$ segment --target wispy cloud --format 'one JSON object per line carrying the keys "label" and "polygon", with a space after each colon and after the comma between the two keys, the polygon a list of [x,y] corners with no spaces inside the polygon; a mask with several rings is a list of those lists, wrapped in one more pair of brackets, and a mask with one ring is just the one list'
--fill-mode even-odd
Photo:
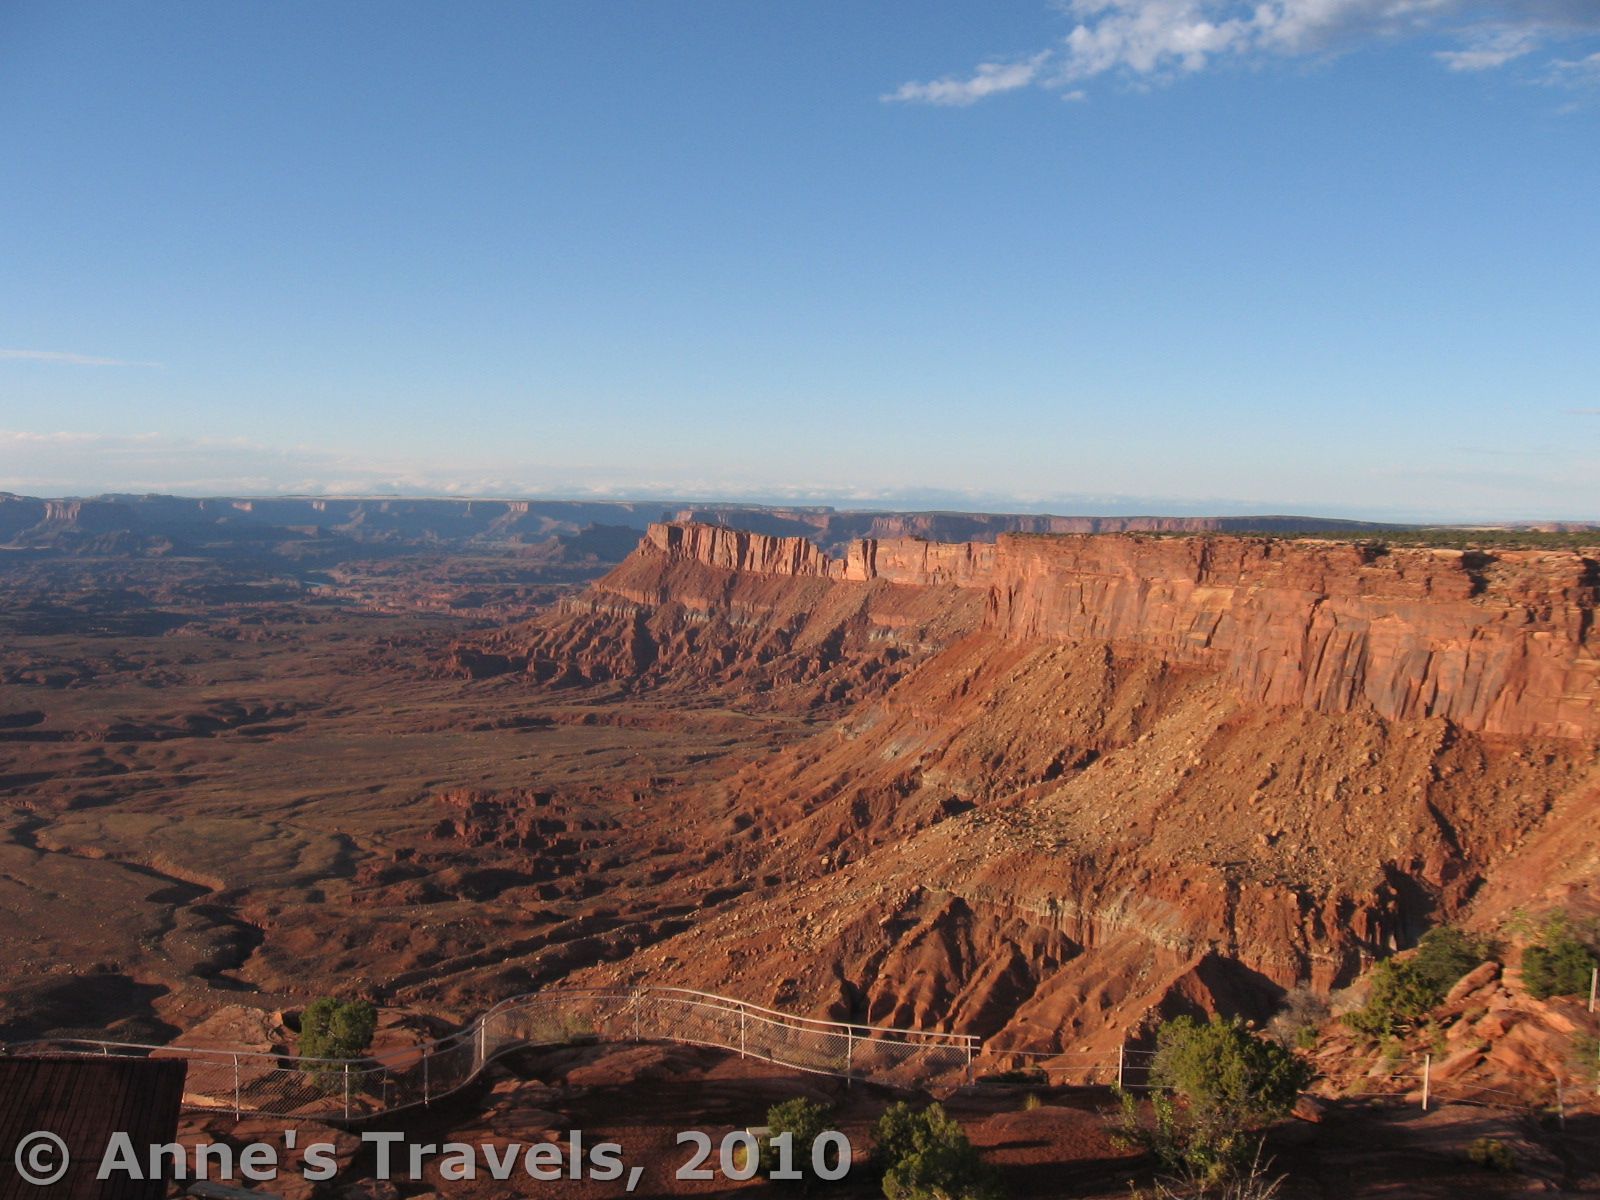
{"label": "wispy cloud", "polygon": [[0,360],[36,362],[78,366],[159,368],[164,365],[159,362],[128,360],[66,352],[11,348],[0,348]]}
{"label": "wispy cloud", "polygon": [[1600,85],[1600,51],[1575,60],[1557,59],[1552,62],[1552,82],[1568,85]]}
{"label": "wispy cloud", "polygon": [[966,78],[947,78],[926,82],[908,82],[881,98],[889,102],[918,102],[948,106],[966,106],[992,95],[1027,87],[1035,81],[1041,68],[1049,57],[1049,52],[1042,52],[1028,59],[1012,62],[984,62],[979,64],[972,75]]}
{"label": "wispy cloud", "polygon": [[1438,51],[1433,55],[1451,70],[1469,72],[1495,69],[1533,52],[1539,46],[1539,37],[1528,29],[1496,29],[1486,31],[1474,37],[1464,49]]}
{"label": "wispy cloud", "polygon": [[968,105],[995,93],[1033,86],[1057,89],[1076,97],[1084,82],[1105,76],[1149,81],[1197,73],[1217,63],[1338,53],[1371,43],[1407,40],[1446,44],[1430,53],[1448,69],[1459,72],[1490,71],[1521,60],[1538,58],[1569,80],[1593,72],[1600,77],[1600,53],[1575,59],[1554,57],[1557,50],[1600,36],[1600,0],[1057,0],[1056,6],[1073,24],[1056,44],[1030,57],[981,63],[970,77],[949,76],[929,82],[907,82],[883,99],[947,105]]}

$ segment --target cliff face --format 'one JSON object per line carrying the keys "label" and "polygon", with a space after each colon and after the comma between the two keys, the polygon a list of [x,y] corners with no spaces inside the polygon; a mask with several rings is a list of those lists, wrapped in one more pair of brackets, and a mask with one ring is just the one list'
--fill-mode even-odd
{"label": "cliff face", "polygon": [[1379,553],[1365,547],[1274,542],[1251,539],[1161,540],[1097,539],[1002,539],[989,617],[1007,638],[1096,639],[1153,647],[1170,663],[1203,666],[1220,672],[1249,702],[1270,705],[1292,704],[1328,713],[1368,710],[1391,719],[1447,718],[1462,728],[1498,734],[1584,738],[1600,735],[1600,668],[1592,626],[1596,595],[1596,562],[1567,552],[1509,552],[1493,557],[1456,551],[1413,549]]}
{"label": "cliff face", "polygon": [[873,571],[842,560],[831,560],[806,538],[762,535],[718,526],[652,524],[634,553],[577,599],[568,600],[552,615],[503,632],[482,647],[510,669],[522,669],[540,682],[561,686],[608,684],[626,689],[732,693],[748,705],[806,710],[882,693],[929,653],[982,624],[983,591],[897,586],[890,576],[911,578],[939,568],[922,557]]}
{"label": "cliff face", "polygon": [[721,570],[759,574],[826,578],[828,574],[828,560],[814,543],[803,537],[778,537],[718,526],[699,524],[658,524],[649,525],[640,551],[650,548],[670,559],[691,562]]}
{"label": "cliff face", "polygon": [[1583,738],[1600,736],[1600,663],[1592,627],[1600,574],[1594,561],[1571,552],[1515,551],[1495,555],[1451,550],[1401,549],[1383,552],[1367,546],[1232,537],[1151,539],[1134,536],[1001,536],[996,544],[865,538],[852,544],[843,558],[830,558],[805,538],[772,536],[701,525],[652,525],[638,553],[645,569],[687,564],[742,574],[985,591],[985,626],[1007,640],[1030,642],[1104,642],[1124,650],[1152,651],[1171,665],[1217,671],[1247,702],[1297,706],[1327,713],[1370,711],[1391,719],[1447,718],[1463,728],[1497,734]]}

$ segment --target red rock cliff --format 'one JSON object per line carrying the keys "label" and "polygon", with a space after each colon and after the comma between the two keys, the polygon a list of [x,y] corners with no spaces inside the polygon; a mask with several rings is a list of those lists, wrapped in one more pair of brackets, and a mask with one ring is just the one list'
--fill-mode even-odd
{"label": "red rock cliff", "polygon": [[1572,552],[1512,551],[1497,554],[1238,537],[1154,538],[1125,535],[1002,535],[996,543],[929,543],[914,539],[861,539],[842,559],[831,559],[805,538],[768,536],[708,525],[652,525],[639,552],[741,573],[831,579],[845,585],[878,581],[910,586],[988,589],[986,625],[1005,640],[1097,641],[1154,651],[1171,664],[1217,670],[1249,701],[1336,713],[1367,710],[1391,719],[1448,718],[1464,728],[1495,734],[1581,738],[1600,736],[1600,673],[1592,622],[1600,576],[1595,562]]}
{"label": "red rock cliff", "polygon": [[673,559],[694,561],[720,569],[766,575],[821,576],[828,575],[828,559],[815,544],[803,537],[777,537],[712,525],[656,523],[649,526],[641,550],[653,549]]}
{"label": "red rock cliff", "polygon": [[1596,703],[1600,674],[1592,631],[1597,564],[1573,553],[1522,551],[1489,555],[1451,550],[1397,549],[1386,553],[1364,546],[1231,538],[1183,539],[1002,537],[988,618],[1008,638],[1129,642],[1157,648],[1168,661],[1218,669],[1250,700],[1334,713],[1368,709],[1393,720],[1443,716],[1466,728],[1490,733],[1584,738],[1600,734]]}

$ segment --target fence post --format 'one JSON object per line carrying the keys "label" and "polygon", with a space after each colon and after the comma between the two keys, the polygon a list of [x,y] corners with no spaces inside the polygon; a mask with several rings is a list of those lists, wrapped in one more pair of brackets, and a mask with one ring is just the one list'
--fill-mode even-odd
{"label": "fence post", "polygon": [[1125,1046],[1125,1040],[1119,1042],[1117,1068],[1117,1081],[1116,1086],[1119,1091],[1124,1090]]}
{"label": "fence post", "polygon": [[975,1040],[973,1036],[969,1035],[966,1040],[966,1081],[970,1086],[973,1082],[974,1070],[973,1072],[974,1044]]}
{"label": "fence post", "polygon": [[426,1107],[431,1102],[429,1072],[429,1061],[431,1052],[429,1048],[425,1048],[422,1057],[424,1103]]}
{"label": "fence post", "polygon": [[1422,1109],[1426,1112],[1429,1108],[1431,1084],[1431,1054],[1424,1054],[1424,1064],[1422,1094]]}
{"label": "fence post", "polygon": [[350,1084],[350,1065],[348,1061],[344,1065],[343,1069],[344,1085],[344,1116],[347,1121],[350,1115],[350,1101],[351,1097]]}
{"label": "fence post", "polygon": [[242,1097],[240,1067],[238,1054],[232,1054],[233,1065],[235,1104],[235,1116],[237,1122],[242,1119]]}
{"label": "fence post", "polygon": [[746,1035],[747,1017],[747,1012],[742,1002],[739,1011],[739,1032],[740,1042],[739,1047],[741,1059],[746,1057],[746,1049],[747,1039]]}
{"label": "fence post", "polygon": [[1592,1014],[1596,1011],[1596,1003],[1597,985],[1600,985],[1600,967],[1593,967],[1591,971],[1591,984],[1589,993],[1588,1008],[1588,1012]]}
{"label": "fence post", "polygon": [[1562,1077],[1557,1072],[1556,1079],[1556,1099],[1559,1129],[1565,1131],[1565,1124],[1564,1090]]}
{"label": "fence post", "polygon": [[846,1026],[847,1046],[845,1073],[847,1088],[851,1085],[851,1077],[853,1070],[853,1055],[854,1037],[853,1026]]}
{"label": "fence post", "polygon": [[487,1063],[486,1041],[488,1017],[486,1015],[479,1018],[477,1065],[477,1069],[481,1070]]}

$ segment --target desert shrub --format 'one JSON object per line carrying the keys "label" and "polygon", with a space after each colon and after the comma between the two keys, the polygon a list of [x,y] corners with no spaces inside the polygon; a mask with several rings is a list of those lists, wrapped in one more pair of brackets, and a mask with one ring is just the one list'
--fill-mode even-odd
{"label": "desert shrub", "polygon": [[1375,1037],[1389,1037],[1414,1026],[1443,999],[1452,984],[1485,959],[1488,947],[1451,926],[1441,926],[1422,936],[1416,954],[1404,959],[1387,958],[1374,968],[1367,1003],[1362,1008],[1345,1015],[1344,1020],[1351,1028]]}
{"label": "desert shrub", "polygon": [[1373,969],[1368,999],[1363,1007],[1347,1014],[1344,1020],[1352,1029],[1375,1037],[1388,1038],[1419,1021],[1441,998],[1441,994],[1423,979],[1411,960],[1399,960],[1391,958],[1378,963]]}
{"label": "desert shrub", "polygon": [[1515,1169],[1515,1156],[1513,1151],[1498,1139],[1487,1137],[1479,1137],[1472,1142],[1468,1150],[1469,1161],[1485,1169],[1500,1172],[1509,1172]]}
{"label": "desert shrub", "polygon": [[1043,1102],[1041,1096],[1036,1092],[1029,1092],[1024,1098],[1022,1107],[1024,1111],[1035,1111],[1042,1107]]}
{"label": "desert shrub", "polygon": [[1597,961],[1595,955],[1573,929],[1565,914],[1558,912],[1548,920],[1539,936],[1539,940],[1524,951],[1522,966],[1522,976],[1525,988],[1537,999],[1546,999],[1554,996],[1587,993]]}
{"label": "desert shrub", "polygon": [[1151,1121],[1147,1124],[1141,1120],[1138,1101],[1134,1094],[1120,1088],[1114,1088],[1121,1109],[1112,1139],[1122,1147],[1145,1149],[1163,1169],[1193,1176],[1197,1173],[1190,1152],[1189,1130],[1180,1120],[1177,1103],[1170,1093],[1155,1091],[1150,1098]]}
{"label": "desert shrub", "polygon": [[761,1167],[763,1173],[770,1175],[779,1164],[779,1153],[773,1143],[777,1136],[786,1133],[791,1134],[789,1166],[809,1178],[811,1174],[812,1148],[817,1138],[831,1127],[831,1111],[826,1106],[803,1097],[797,1097],[769,1107],[767,1115],[768,1136],[762,1146]]}
{"label": "desert shrub", "polygon": [[1406,1053],[1405,1043],[1397,1036],[1389,1035],[1382,1038],[1379,1045],[1379,1063],[1386,1072],[1393,1073],[1398,1070]]}
{"label": "desert shrub", "polygon": [[1164,1170],[1178,1174],[1192,1188],[1226,1187],[1250,1179],[1263,1183],[1260,1165],[1261,1138],[1254,1133],[1262,1125],[1287,1114],[1311,1076],[1310,1066],[1278,1042],[1258,1035],[1240,1021],[1215,1018],[1203,1023],[1184,1016],[1164,1025],[1158,1035],[1152,1081],[1170,1093],[1158,1091],[1151,1099],[1151,1122],[1140,1121],[1138,1104],[1129,1093],[1122,1093],[1121,1140],[1146,1148]]}
{"label": "desert shrub", "polygon": [[1330,1011],[1328,1000],[1308,987],[1301,986],[1290,990],[1286,995],[1282,1006],[1269,1023],[1267,1031],[1283,1045],[1309,1049],[1316,1044],[1318,1028],[1329,1019]]}
{"label": "desert shrub", "polygon": [[886,1108],[873,1128],[873,1163],[881,1175],[915,1149],[918,1132],[923,1127],[923,1114],[907,1102],[898,1101]]}
{"label": "desert shrub", "polygon": [[1275,1177],[1270,1174],[1271,1162],[1262,1160],[1262,1152],[1259,1147],[1250,1163],[1225,1179],[1212,1183],[1170,1178],[1156,1180],[1150,1193],[1138,1188],[1132,1188],[1132,1200],[1274,1200],[1281,1195],[1284,1176]]}
{"label": "desert shrub", "polygon": [[1490,948],[1482,941],[1455,927],[1446,925],[1429,930],[1419,941],[1414,961],[1419,976],[1424,984],[1437,990],[1441,998],[1456,981],[1489,958]]}
{"label": "desert shrub", "polygon": [[1277,1043],[1257,1035],[1240,1020],[1215,1017],[1203,1023],[1182,1016],[1161,1026],[1153,1068],[1153,1081],[1182,1095],[1195,1119],[1237,1127],[1254,1127],[1287,1114],[1293,1108],[1300,1090],[1310,1081],[1310,1066]]}
{"label": "desert shrub", "polygon": [[1002,1193],[993,1169],[986,1165],[959,1125],[937,1103],[917,1111],[903,1101],[892,1105],[881,1115],[874,1130],[874,1159],[882,1173],[883,1194],[890,1200],[998,1200]]}
{"label": "desert shrub", "polygon": [[377,1013],[373,1005],[365,1000],[344,1001],[331,997],[323,997],[310,1004],[301,1015],[299,1045],[300,1057],[316,1059],[344,1059],[361,1057],[368,1048],[376,1029]]}

